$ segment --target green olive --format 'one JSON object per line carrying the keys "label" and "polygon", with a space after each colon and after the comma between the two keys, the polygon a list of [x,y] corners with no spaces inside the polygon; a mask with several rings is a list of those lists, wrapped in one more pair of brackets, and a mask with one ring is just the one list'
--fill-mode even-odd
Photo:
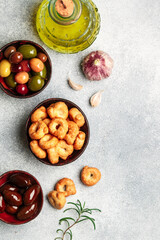
{"label": "green olive", "polygon": [[5,78],[5,82],[7,85],[9,87],[14,89],[17,85],[17,83],[14,79],[14,74],[12,73],[7,77]]}
{"label": "green olive", "polygon": [[22,54],[24,59],[28,59],[35,58],[37,56],[37,52],[36,48],[32,45],[28,44],[23,44],[25,45],[22,45],[16,50]]}
{"label": "green olive", "polygon": [[44,85],[44,80],[39,76],[35,76],[31,77],[31,78],[28,83],[28,87],[31,91],[35,92],[40,90]]}
{"label": "green olive", "polygon": [[32,71],[32,75],[37,76],[39,76],[43,78],[44,79],[46,79],[47,74],[47,70],[45,65],[44,64],[44,69],[40,72],[36,72]]}

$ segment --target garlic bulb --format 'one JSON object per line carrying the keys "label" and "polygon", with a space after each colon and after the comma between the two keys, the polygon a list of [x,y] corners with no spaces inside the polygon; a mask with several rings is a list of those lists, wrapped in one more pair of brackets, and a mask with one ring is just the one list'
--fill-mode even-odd
{"label": "garlic bulb", "polygon": [[103,90],[102,90],[100,91],[99,91],[93,95],[90,99],[90,103],[92,107],[96,107],[100,104],[101,100],[101,98]]}
{"label": "garlic bulb", "polygon": [[98,81],[106,78],[110,76],[112,71],[113,65],[113,61],[111,57],[106,53],[102,51],[93,51],[95,52],[91,52],[88,56],[86,56],[82,63],[82,69],[87,79],[94,81]]}

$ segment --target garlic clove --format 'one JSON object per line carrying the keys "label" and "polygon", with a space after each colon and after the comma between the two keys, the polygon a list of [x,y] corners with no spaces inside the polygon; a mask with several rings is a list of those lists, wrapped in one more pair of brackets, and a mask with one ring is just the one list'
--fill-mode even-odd
{"label": "garlic clove", "polygon": [[70,80],[72,79],[68,79],[68,82],[71,88],[77,91],[81,90],[83,87],[82,85],[77,84],[72,81]]}
{"label": "garlic clove", "polygon": [[92,107],[97,107],[101,102],[102,91],[103,92],[105,91],[103,90],[99,91],[93,95],[90,99],[90,103]]}

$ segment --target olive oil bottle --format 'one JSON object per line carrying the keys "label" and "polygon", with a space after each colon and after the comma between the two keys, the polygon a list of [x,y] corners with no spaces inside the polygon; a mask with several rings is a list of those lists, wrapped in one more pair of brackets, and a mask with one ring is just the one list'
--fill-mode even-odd
{"label": "olive oil bottle", "polygon": [[[84,50],[92,44],[96,38],[100,28],[100,16],[98,10],[94,4],[91,0],[44,0],[41,4],[37,13],[36,24],[37,30],[41,39],[47,46],[56,51],[63,53],[75,53]],[[66,5],[71,3],[72,1],[72,5]],[[73,11],[71,10],[73,6]],[[71,15],[67,15],[71,13]]]}

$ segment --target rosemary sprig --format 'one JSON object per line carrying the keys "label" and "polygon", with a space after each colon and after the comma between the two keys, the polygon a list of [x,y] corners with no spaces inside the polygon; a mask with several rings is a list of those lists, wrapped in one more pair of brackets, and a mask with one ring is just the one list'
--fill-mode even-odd
{"label": "rosemary sprig", "polygon": [[85,208],[85,201],[83,204],[78,200],[77,199],[77,203],[70,202],[66,203],[71,205],[72,206],[68,208],[63,211],[66,212],[72,210],[76,211],[77,215],[77,219],[75,219],[71,217],[65,217],[60,219],[59,222],[60,226],[63,222],[66,222],[68,226],[66,229],[67,230],[57,229],[57,231],[55,232],[63,234],[62,235],[61,237],[57,237],[53,240],[59,240],[57,239],[64,240],[66,235],[68,234],[71,240],[73,239],[73,235],[71,229],[73,226],[83,221],[89,220],[93,225],[95,231],[95,228],[96,230],[95,219],[89,216],[90,214],[91,216],[93,211],[97,211],[101,212],[101,210],[96,208],[91,209],[87,208]]}

